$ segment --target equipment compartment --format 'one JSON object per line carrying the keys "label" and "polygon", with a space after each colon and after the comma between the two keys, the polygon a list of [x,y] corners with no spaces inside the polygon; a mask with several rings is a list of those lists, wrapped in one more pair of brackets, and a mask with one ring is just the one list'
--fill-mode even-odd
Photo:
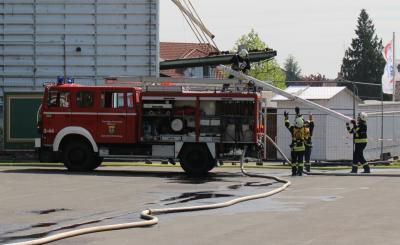
{"label": "equipment compartment", "polygon": [[233,100],[200,101],[200,136],[205,137],[213,137],[213,142],[236,142],[254,142],[254,135],[253,131],[254,125],[254,102],[252,101]]}
{"label": "equipment compartment", "polygon": [[195,101],[185,100],[174,100],[147,100],[143,101],[142,110],[143,115],[142,120],[142,141],[181,141],[183,136],[188,141],[195,141],[195,116],[196,112]]}

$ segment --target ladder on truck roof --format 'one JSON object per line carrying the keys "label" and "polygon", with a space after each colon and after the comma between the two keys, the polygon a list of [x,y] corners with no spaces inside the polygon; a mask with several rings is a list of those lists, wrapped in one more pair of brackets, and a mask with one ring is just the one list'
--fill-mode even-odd
{"label": "ladder on truck roof", "polygon": [[326,113],[329,115],[344,121],[348,122],[352,120],[352,118],[347,116],[343,114],[320,105],[316,103],[302,98],[294,94],[285,91],[274,86],[269,82],[262,81],[250,76],[246,75],[241,72],[236,71],[230,68],[223,65],[221,65],[216,68],[227,73],[235,77],[240,80],[254,83],[256,86],[263,87],[263,89],[268,90],[292,100],[308,106],[315,109]]}
{"label": "ladder on truck roof", "polygon": [[191,91],[200,91],[209,90],[213,91],[216,90],[220,91],[225,88],[229,88],[231,92],[232,91],[246,91],[248,85],[240,80],[234,79],[220,79],[198,78],[189,78],[151,77],[106,77],[105,80],[105,85],[114,86],[131,86],[140,87],[147,91],[162,91],[169,92],[182,90]]}

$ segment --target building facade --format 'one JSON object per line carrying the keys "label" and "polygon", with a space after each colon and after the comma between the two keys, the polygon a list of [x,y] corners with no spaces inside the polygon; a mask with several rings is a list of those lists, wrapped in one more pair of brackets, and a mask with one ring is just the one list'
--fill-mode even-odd
{"label": "building facade", "polygon": [[[1,0],[0,5],[0,138],[2,143],[12,149],[22,148],[24,144],[31,145],[33,136],[36,132],[35,128],[37,107],[40,103],[40,96],[44,82],[55,82],[58,76],[73,77],[76,83],[91,85],[100,85],[104,83],[104,77],[113,76],[159,76],[159,0]],[[17,121],[31,122],[27,127]]]}
{"label": "building facade", "polygon": [[[165,42],[160,42],[160,58],[162,61],[175,60],[182,60],[183,63],[185,59],[200,58],[209,56],[212,53],[218,52],[217,48],[216,48],[209,44],[193,43],[166,42]],[[189,67],[172,69],[162,70],[160,71],[162,75],[176,78],[180,78],[184,77],[189,78],[217,78],[218,76],[215,67],[204,65],[205,66],[193,67]]]}
{"label": "building facade", "polygon": [[4,87],[34,87],[41,86],[44,81],[54,81],[57,76],[69,76],[74,77],[76,82],[87,84],[101,84],[105,76],[158,76],[159,72],[159,0],[153,0],[43,0],[2,0],[0,5],[0,84]]}

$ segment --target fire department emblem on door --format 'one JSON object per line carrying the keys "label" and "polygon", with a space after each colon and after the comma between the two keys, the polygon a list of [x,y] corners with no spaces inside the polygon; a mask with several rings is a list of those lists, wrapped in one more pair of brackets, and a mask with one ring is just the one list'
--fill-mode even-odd
{"label": "fire department emblem on door", "polygon": [[115,127],[117,126],[113,125],[108,125],[108,132],[110,135],[114,135],[115,133]]}

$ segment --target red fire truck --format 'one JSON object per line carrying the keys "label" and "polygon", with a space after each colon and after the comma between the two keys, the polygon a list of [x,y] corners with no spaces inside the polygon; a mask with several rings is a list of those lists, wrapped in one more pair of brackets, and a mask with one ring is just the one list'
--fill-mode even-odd
{"label": "red fire truck", "polygon": [[104,159],[163,159],[173,163],[178,160],[185,172],[191,175],[203,175],[210,171],[219,160],[236,159],[241,155],[243,148],[247,146],[247,154],[256,158],[261,150],[263,131],[260,94],[253,91],[188,91],[178,86],[147,86],[143,88],[136,86],[88,86],[61,82],[45,86],[42,105],[38,113],[38,128],[42,136],[34,142],[41,155],[50,154],[55,162],[63,162],[66,168],[73,171],[87,171],[96,169]]}

